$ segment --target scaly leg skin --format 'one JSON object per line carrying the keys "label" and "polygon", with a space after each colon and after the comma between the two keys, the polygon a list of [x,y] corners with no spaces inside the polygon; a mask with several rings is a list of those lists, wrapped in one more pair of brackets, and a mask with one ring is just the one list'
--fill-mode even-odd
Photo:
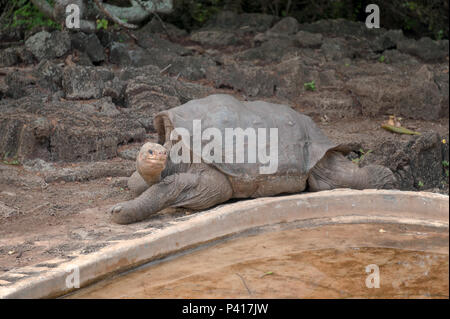
{"label": "scaly leg skin", "polygon": [[203,174],[182,173],[169,176],[164,179],[159,183],[154,185],[149,188],[138,197],[132,200],[114,205],[109,211],[111,218],[115,223],[122,224],[127,224],[141,221],[163,209],[170,207],[183,207],[195,209],[205,209],[228,200],[232,195],[232,190],[228,181],[224,175],[217,171],[208,171]]}
{"label": "scaly leg skin", "polygon": [[132,191],[135,196],[136,197],[143,193],[146,189],[147,190],[150,186],[142,177],[139,173],[140,172],[135,171],[128,180],[127,184],[128,188]]}

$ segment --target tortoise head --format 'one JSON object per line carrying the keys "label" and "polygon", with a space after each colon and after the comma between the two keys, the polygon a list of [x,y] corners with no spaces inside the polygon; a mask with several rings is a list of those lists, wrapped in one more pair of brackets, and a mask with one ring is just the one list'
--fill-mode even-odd
{"label": "tortoise head", "polygon": [[165,167],[168,154],[167,149],[161,145],[156,143],[146,142],[141,148],[136,161],[137,170],[142,177],[148,184],[152,184],[160,180],[160,175],[162,171]]}

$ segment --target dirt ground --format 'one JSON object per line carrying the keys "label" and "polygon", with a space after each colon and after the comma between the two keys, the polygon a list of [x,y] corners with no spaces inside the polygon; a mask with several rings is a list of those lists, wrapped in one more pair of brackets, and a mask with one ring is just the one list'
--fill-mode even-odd
{"label": "dirt ground", "polygon": [[[133,198],[124,184],[124,177],[108,177],[82,182],[61,182],[46,183],[42,186],[31,187],[27,185],[26,181],[37,177],[21,167],[1,164],[0,170],[7,169],[10,174],[12,170],[19,175],[9,174],[24,182],[22,186],[12,183],[8,184],[0,182],[0,200],[10,207],[17,209],[13,216],[0,218],[0,275],[14,268],[35,264],[50,260],[70,258],[73,252],[89,253],[107,245],[116,238],[125,238],[135,236],[135,231],[148,229],[151,233],[151,227],[155,227],[174,217],[186,214],[183,210],[167,210],[148,221],[127,226],[116,225],[110,222],[106,213],[107,208],[112,204]],[[114,165],[114,161],[110,161],[110,165]]]}
{"label": "dirt ground", "polygon": [[[309,229],[295,229],[265,233],[241,238],[237,238],[163,262],[153,264],[125,275],[109,279],[74,293],[68,298],[187,298],[273,298],[448,298],[448,232],[425,227],[396,225],[332,225]],[[367,288],[366,279],[373,270],[366,272],[367,265],[377,265],[380,279],[378,288]]]}
{"label": "dirt ground", "polygon": [[[143,234],[174,217],[192,213],[183,209],[167,210],[148,220],[137,224],[123,226],[114,224],[107,219],[106,211],[112,204],[133,198],[126,186],[126,177],[133,171],[134,161],[116,158],[102,163],[111,167],[126,167],[117,171],[112,169],[111,174],[117,175],[82,181],[71,181],[63,175],[53,178],[53,182],[45,182],[41,172],[28,170],[21,166],[0,163],[0,201],[17,210],[9,216],[0,216],[0,275],[14,268],[26,266],[54,259],[68,259],[74,252],[89,253],[107,245],[116,238],[136,236],[135,232],[139,231]],[[368,149],[372,145],[380,144],[380,140],[408,140],[410,136],[396,135],[379,128],[384,118],[353,120],[343,120],[331,123],[314,119],[328,136],[336,142],[361,140]],[[444,135],[449,131],[447,119],[438,122],[411,120],[405,121],[403,125],[422,132],[434,131]],[[64,167],[76,168],[84,163],[60,165],[55,171],[60,171]],[[136,149],[140,144],[129,146]],[[309,110],[299,110],[305,112]]]}

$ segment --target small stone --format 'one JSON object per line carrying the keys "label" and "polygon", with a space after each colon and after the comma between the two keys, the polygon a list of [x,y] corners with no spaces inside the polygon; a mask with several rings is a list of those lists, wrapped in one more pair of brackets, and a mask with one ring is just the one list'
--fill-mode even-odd
{"label": "small stone", "polygon": [[0,192],[1,195],[4,195],[14,197],[16,196],[16,193],[5,191],[1,191],[3,192]]}

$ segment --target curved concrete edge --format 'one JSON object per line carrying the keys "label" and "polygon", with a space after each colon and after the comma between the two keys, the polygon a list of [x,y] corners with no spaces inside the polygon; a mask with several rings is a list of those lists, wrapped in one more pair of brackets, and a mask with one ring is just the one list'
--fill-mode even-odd
{"label": "curved concrete edge", "polygon": [[75,290],[67,287],[66,282],[76,266],[79,271],[80,287],[82,287],[116,273],[122,272],[156,259],[212,241],[263,226],[302,221],[309,221],[312,226],[334,223],[397,223],[423,225],[448,229],[449,215],[449,196],[423,192],[408,192],[389,190],[366,190],[360,191],[341,189],[337,190],[278,197],[262,198],[223,205],[213,209],[198,213],[187,219],[144,237],[124,241],[104,248],[90,255],[80,256],[49,271],[17,282],[5,287],[0,288],[0,298],[43,298],[60,296]]}

